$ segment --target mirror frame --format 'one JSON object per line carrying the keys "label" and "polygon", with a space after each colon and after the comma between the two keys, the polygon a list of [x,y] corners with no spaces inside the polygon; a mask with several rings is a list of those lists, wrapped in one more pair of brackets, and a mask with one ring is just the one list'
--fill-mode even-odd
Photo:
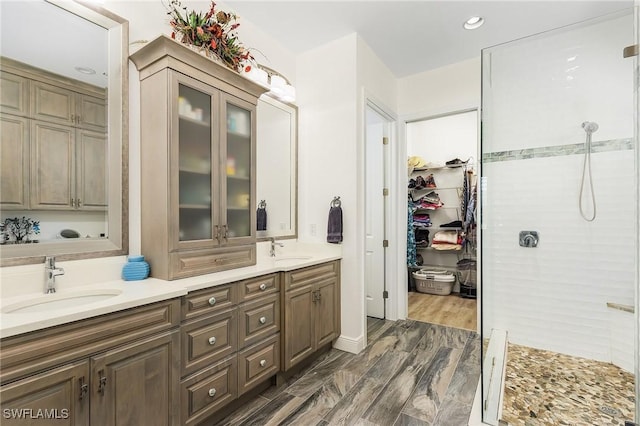
{"label": "mirror frame", "polygon": [[44,242],[33,244],[0,245],[0,267],[42,263],[46,256],[56,256],[57,260],[74,260],[123,255],[128,253],[129,236],[128,231],[128,172],[128,90],[128,51],[129,25],[128,21],[103,8],[91,3],[79,0],[44,0],[92,22],[108,31],[109,48],[108,121],[108,239],[85,239]]}
{"label": "mirror frame", "polygon": [[[263,101],[272,106],[290,112],[293,118],[291,124],[291,133],[293,140],[291,144],[290,158],[292,159],[292,164],[290,164],[290,169],[292,180],[289,187],[291,194],[291,200],[290,213],[292,220],[292,229],[279,235],[272,235],[269,230],[265,231],[256,231],[257,242],[268,241],[272,238],[283,239],[297,239],[298,235],[298,173],[298,106],[280,101],[264,93],[258,100]],[[260,172],[256,164],[256,179],[260,179]],[[259,201],[258,197],[256,197],[254,208],[257,208]],[[257,138],[257,143],[260,144],[260,136],[258,133]],[[258,121],[260,119],[258,113]],[[273,234],[277,234],[276,230]]]}

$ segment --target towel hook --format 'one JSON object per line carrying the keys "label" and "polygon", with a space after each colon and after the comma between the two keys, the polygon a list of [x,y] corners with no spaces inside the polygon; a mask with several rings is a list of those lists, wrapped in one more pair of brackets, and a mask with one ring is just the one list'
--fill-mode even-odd
{"label": "towel hook", "polygon": [[265,200],[261,200],[258,205],[258,208],[266,208],[266,202]]}
{"label": "towel hook", "polygon": [[332,206],[330,207],[341,207],[341,205],[340,196],[335,196],[332,201],[330,205]]}

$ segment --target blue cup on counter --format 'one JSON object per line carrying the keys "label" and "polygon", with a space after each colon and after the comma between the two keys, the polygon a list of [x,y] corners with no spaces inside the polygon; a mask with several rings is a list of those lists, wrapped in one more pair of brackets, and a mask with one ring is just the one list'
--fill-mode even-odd
{"label": "blue cup on counter", "polygon": [[149,276],[150,268],[149,264],[144,260],[144,256],[140,255],[133,255],[128,257],[128,261],[124,266],[122,272],[122,278],[127,281],[143,280]]}

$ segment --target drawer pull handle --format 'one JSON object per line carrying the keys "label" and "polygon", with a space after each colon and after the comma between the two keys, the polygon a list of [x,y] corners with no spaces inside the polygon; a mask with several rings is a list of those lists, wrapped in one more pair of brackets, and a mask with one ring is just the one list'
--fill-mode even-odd
{"label": "drawer pull handle", "polygon": [[262,316],[264,317],[260,317],[259,320],[259,321],[261,324],[265,324],[266,322],[266,317]]}
{"label": "drawer pull handle", "polygon": [[211,297],[208,301],[208,303],[211,305],[209,306],[214,306],[216,302],[216,298],[215,297]]}
{"label": "drawer pull handle", "polygon": [[267,284],[264,283],[260,284],[259,288],[261,291],[265,291],[267,286],[265,285]]}
{"label": "drawer pull handle", "polygon": [[214,388],[210,388],[212,389],[209,389],[208,393],[210,397],[214,397],[216,394],[216,389]]}
{"label": "drawer pull handle", "polygon": [[216,342],[216,337],[210,337],[208,340],[208,341],[210,345],[214,345]]}
{"label": "drawer pull handle", "polygon": [[261,367],[265,367],[267,363],[266,360],[265,361],[264,359],[260,361],[259,364]]}

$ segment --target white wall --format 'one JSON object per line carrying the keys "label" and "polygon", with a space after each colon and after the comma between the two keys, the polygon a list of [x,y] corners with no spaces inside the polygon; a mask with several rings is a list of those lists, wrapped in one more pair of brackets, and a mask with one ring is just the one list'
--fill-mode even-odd
{"label": "white wall", "polygon": [[[619,48],[632,43],[632,20],[628,17],[591,26],[518,42],[491,51],[490,71],[484,75],[488,95],[484,97],[483,152],[509,151],[519,156],[507,161],[487,162],[483,167],[486,184],[483,206],[483,310],[485,333],[493,327],[508,330],[510,342],[603,361],[611,361],[608,302],[634,305],[634,260],[637,235],[633,235],[637,220],[634,202],[634,150],[616,149],[592,154],[592,167],[598,217],[592,222],[584,221],[579,214],[578,199],[584,156],[558,150],[558,146],[585,143],[585,134],[580,125],[585,120],[597,121],[601,127],[592,137],[596,141],[633,137],[633,61],[624,61]],[[518,234],[522,229],[540,232],[540,245],[534,249],[518,247]],[[523,149],[545,147],[545,156]]]}
{"label": "white wall", "polygon": [[480,106],[481,88],[481,67],[480,56],[476,58],[409,76],[398,80],[398,114],[404,117],[416,119]]}
{"label": "white wall", "polygon": [[304,241],[325,242],[329,204],[334,196],[340,196],[342,201],[344,232],[342,270],[342,336],[337,345],[343,349],[358,351],[364,346],[365,308],[364,299],[364,173],[364,94],[367,93],[385,106],[394,106],[396,97],[394,77],[355,33],[299,55],[297,62],[297,83],[299,112],[299,238]]}

